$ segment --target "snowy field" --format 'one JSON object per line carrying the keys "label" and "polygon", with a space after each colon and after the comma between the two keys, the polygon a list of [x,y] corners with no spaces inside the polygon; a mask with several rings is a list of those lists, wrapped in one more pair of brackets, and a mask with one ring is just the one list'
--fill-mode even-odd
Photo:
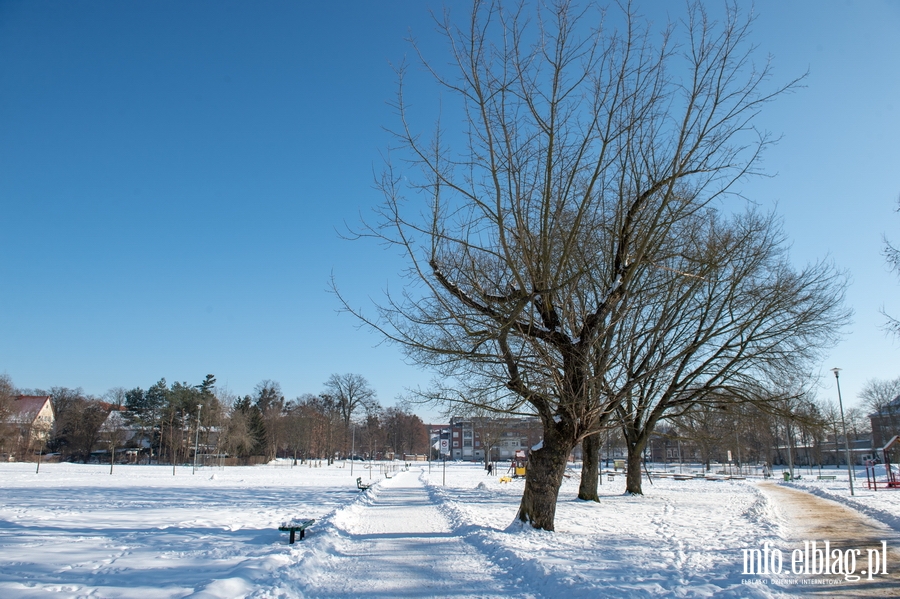
{"label": "snowy field", "polygon": [[[512,525],[524,481],[502,482],[476,465],[416,465],[387,479],[375,469],[339,463],[330,467],[275,465],[197,470],[159,466],[117,466],[111,476],[107,465],[44,464],[37,475],[33,464],[0,464],[0,598],[199,598],[514,597],[518,598],[675,597],[785,597],[778,586],[742,584],[742,550],[784,540],[785,527],[769,500],[753,481],[644,479],[645,497],[624,496],[624,477],[602,481],[600,504],[575,500],[579,473],[572,470],[561,491],[554,534]],[[305,539],[290,546],[278,523],[293,517],[316,518]],[[364,494],[356,489],[356,476],[376,484]],[[808,483],[824,494],[837,485]]]}

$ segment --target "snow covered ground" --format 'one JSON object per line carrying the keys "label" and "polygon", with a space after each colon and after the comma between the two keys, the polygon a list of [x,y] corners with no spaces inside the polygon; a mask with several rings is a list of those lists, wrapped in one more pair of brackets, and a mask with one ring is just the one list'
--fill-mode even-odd
{"label": "snow covered ground", "polygon": [[[743,575],[743,550],[784,543],[789,531],[772,501],[753,481],[644,479],[645,497],[625,497],[623,476],[603,480],[600,504],[577,501],[578,471],[572,470],[561,491],[554,534],[512,525],[524,481],[502,483],[475,464],[448,464],[447,468],[417,464],[387,480],[375,469],[339,463],[330,467],[277,465],[197,470],[159,466],[117,466],[111,476],[107,465],[44,464],[37,475],[33,464],[0,464],[0,598],[224,598],[489,597],[495,598],[698,597],[775,597],[799,594],[795,587],[759,583],[758,577]],[[278,523],[293,517],[316,518],[305,539],[290,546]],[[364,494],[356,489],[356,476],[376,484]],[[808,483],[817,492],[826,493],[835,485]]]}

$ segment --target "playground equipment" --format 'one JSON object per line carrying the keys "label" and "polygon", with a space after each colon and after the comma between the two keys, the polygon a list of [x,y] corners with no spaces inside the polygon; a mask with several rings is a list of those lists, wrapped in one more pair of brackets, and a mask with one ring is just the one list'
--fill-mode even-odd
{"label": "playground equipment", "polygon": [[524,450],[516,450],[514,456],[507,474],[511,474],[513,478],[522,477],[526,476],[527,458]]}
{"label": "playground equipment", "polygon": [[[891,456],[892,448],[896,445],[900,450],[900,436],[895,436],[881,449],[886,475],[886,479],[883,484],[885,488],[892,489],[900,488],[900,481],[891,460]],[[877,490],[877,484],[874,460],[866,460],[865,464],[866,468],[867,483],[868,489]]]}

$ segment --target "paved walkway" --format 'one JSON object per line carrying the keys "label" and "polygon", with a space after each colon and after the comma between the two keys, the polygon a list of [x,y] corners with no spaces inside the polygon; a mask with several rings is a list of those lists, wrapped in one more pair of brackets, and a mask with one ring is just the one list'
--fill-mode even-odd
{"label": "paved walkway", "polygon": [[[789,541],[791,548],[803,548],[803,541],[817,541],[820,547],[822,541],[829,540],[832,548],[851,549],[860,549],[863,553],[857,561],[857,575],[868,566],[866,549],[881,548],[881,541],[887,541],[888,551],[888,575],[879,575],[876,580],[869,581],[865,575],[857,582],[846,581],[839,585],[783,588],[787,592],[801,596],[840,598],[900,597],[900,535],[880,523],[834,501],[822,498],[803,491],[768,482],[760,484],[760,489],[771,497],[776,508],[790,526]],[[789,557],[785,555],[785,563],[787,566]],[[788,574],[787,578],[799,578]]]}
{"label": "paved walkway", "polygon": [[[474,548],[454,533],[447,519],[433,504],[417,472],[408,471],[380,483],[372,505],[354,507],[352,513],[334,522],[341,532],[331,551],[332,555],[324,556],[310,576],[306,593],[308,597],[437,597],[471,598],[480,597],[513,597],[518,593],[505,588],[503,582],[508,578]],[[400,511],[407,517],[396,517]]]}

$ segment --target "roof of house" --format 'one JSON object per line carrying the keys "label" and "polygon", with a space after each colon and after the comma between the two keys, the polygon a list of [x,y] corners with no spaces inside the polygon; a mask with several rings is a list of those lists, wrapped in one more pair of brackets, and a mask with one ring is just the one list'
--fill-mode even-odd
{"label": "roof of house", "polygon": [[16,397],[13,403],[13,407],[14,413],[20,417],[27,416],[35,417],[43,408],[46,403],[52,398],[48,395],[46,396],[20,396]]}

